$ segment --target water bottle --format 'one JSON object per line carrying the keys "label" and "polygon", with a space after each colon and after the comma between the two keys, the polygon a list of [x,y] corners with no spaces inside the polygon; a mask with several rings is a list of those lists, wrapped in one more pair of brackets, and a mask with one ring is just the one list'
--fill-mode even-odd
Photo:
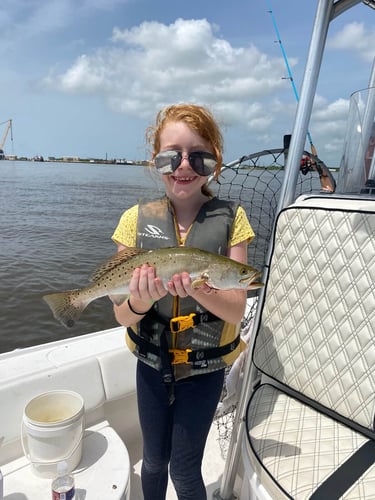
{"label": "water bottle", "polygon": [[74,499],[75,495],[75,490],[74,479],[72,475],[68,473],[68,468],[67,463],[64,461],[57,464],[57,476],[52,482],[52,500],[70,500]]}

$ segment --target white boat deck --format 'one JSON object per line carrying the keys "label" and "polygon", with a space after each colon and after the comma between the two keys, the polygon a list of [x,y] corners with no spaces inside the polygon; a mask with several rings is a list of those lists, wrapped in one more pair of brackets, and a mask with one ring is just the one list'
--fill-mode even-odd
{"label": "white boat deck", "polygon": [[[37,394],[50,390],[63,388],[80,392],[85,399],[86,415],[86,429],[84,438],[82,459],[74,474],[77,492],[77,500],[116,499],[124,498],[134,500],[142,499],[140,472],[142,460],[142,440],[137,418],[135,392],[135,358],[124,346],[124,328],[117,328],[103,332],[99,332],[0,355],[0,396],[3,401],[2,408],[9,409],[0,413],[1,445],[0,467],[4,476],[4,500],[39,500],[50,495],[51,479],[38,477],[23,452],[20,442],[22,414],[25,404]],[[224,466],[218,439],[217,427],[214,422],[209,436],[202,469],[208,498],[219,488]],[[168,485],[167,500],[177,500],[173,485]],[[130,478],[130,495],[120,497],[119,492],[125,489]],[[107,454],[103,450],[103,442],[109,449]],[[92,394],[102,390],[105,395]],[[100,389],[101,376],[104,388]],[[96,379],[95,370],[100,372]]]}
{"label": "white boat deck", "polygon": [[[122,456],[122,464],[112,459],[117,456],[115,450],[111,455],[99,453],[100,444],[95,445],[93,434],[100,433],[106,441],[111,441],[113,430],[104,422],[88,429],[83,444],[83,453],[81,462],[73,474],[76,487],[76,500],[117,499],[116,492],[126,487],[127,476],[124,472],[127,466],[126,456]],[[29,462],[25,455],[1,467],[4,477],[4,500],[40,500],[40,498],[48,498],[51,493],[51,479],[41,478],[35,475]],[[215,426],[213,426],[208,440],[203,467],[203,474],[207,490],[207,498],[212,498],[213,492],[220,487],[221,474],[224,468],[224,464],[218,445]],[[140,475],[141,463],[141,443],[134,441],[127,449],[130,461],[130,500],[143,500]],[[177,500],[177,496],[171,482],[168,483],[167,500]],[[104,471],[111,470],[110,474],[104,476]],[[97,457],[93,462],[92,457]]]}

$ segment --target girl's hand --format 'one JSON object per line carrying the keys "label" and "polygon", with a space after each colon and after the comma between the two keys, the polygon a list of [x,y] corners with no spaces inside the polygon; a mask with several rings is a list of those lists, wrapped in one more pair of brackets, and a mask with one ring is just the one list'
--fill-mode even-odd
{"label": "girl's hand", "polygon": [[189,273],[185,272],[173,275],[172,279],[167,284],[167,288],[170,294],[174,296],[178,296],[184,298],[191,295],[192,290],[191,283],[191,279]]}
{"label": "girl's hand", "polygon": [[167,295],[168,291],[164,286],[160,278],[156,276],[156,273],[154,268],[145,264],[138,268],[135,269],[129,284],[129,292],[132,297],[140,301],[150,304],[150,302],[154,302]]}

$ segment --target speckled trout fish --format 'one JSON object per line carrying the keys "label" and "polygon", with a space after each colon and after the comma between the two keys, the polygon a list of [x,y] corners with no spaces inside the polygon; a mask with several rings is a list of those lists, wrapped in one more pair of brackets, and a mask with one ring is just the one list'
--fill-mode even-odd
{"label": "speckled trout fish", "polygon": [[148,264],[156,269],[156,275],[162,280],[164,285],[175,275],[185,271],[190,274],[193,288],[198,288],[204,284],[217,289],[244,289],[248,290],[263,287],[262,283],[254,281],[260,277],[261,273],[252,267],[238,262],[226,257],[198,249],[186,247],[147,250],[136,248],[127,248],[117,253],[98,268],[92,278],[93,284],[83,288],[63,292],[48,294],[43,297],[51,309],[55,318],[67,327],[72,327],[79,318],[83,310],[93,301],[104,296],[109,296],[115,304],[120,305],[126,300],[129,294],[129,283],[134,270],[144,264]]}

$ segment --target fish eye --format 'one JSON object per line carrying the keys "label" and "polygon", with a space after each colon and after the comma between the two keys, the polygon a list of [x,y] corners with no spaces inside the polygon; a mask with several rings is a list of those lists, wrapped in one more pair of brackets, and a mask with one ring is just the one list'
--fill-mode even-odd
{"label": "fish eye", "polygon": [[242,267],[240,271],[240,274],[243,275],[247,274],[247,269],[244,267]]}

